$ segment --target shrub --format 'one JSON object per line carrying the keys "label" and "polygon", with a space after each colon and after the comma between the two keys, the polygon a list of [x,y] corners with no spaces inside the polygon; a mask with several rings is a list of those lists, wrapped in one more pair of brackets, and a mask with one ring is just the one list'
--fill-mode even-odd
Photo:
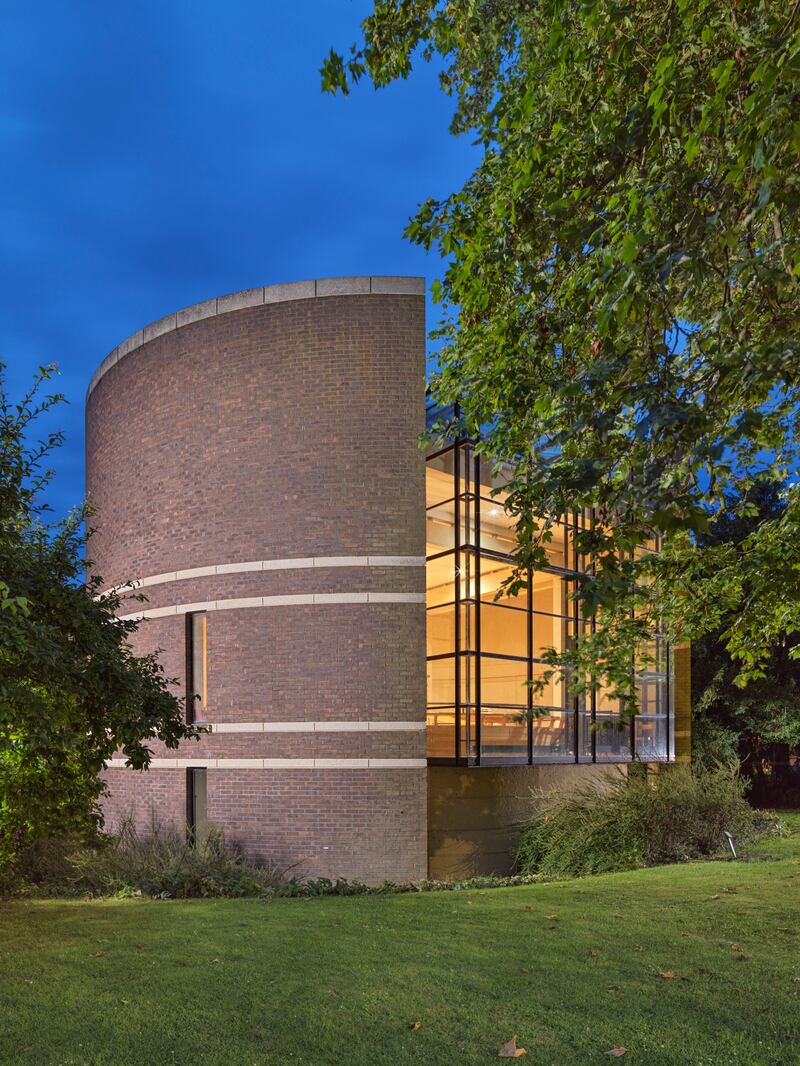
{"label": "shrub", "polygon": [[193,843],[183,833],[154,823],[147,834],[140,834],[131,820],[126,820],[116,835],[103,838],[97,846],[77,850],[68,857],[71,873],[67,879],[75,890],[100,895],[144,895],[159,898],[187,898],[217,896],[239,897],[263,895],[272,892],[284,880],[283,872],[271,867],[255,865],[247,861],[239,849],[227,842],[220,831],[212,831],[206,839]]}
{"label": "shrub", "polygon": [[319,896],[379,895],[408,893],[458,891],[517,886],[539,882],[538,875],[515,874],[508,876],[482,875],[455,881],[442,881],[431,879],[398,883],[387,881],[372,886],[356,880],[338,879],[334,881],[327,878],[307,879],[292,878],[279,886],[273,894],[278,897],[306,899]]}
{"label": "shrub", "polygon": [[581,786],[568,792],[536,792],[536,810],[524,828],[516,855],[516,869],[523,873],[559,878],[631,869],[646,866],[685,861],[717,853],[727,846],[724,831],[730,832],[739,846],[777,828],[777,821],[749,807],[745,799],[747,785],[734,768],[679,765],[664,769],[656,774],[610,772],[597,784]]}

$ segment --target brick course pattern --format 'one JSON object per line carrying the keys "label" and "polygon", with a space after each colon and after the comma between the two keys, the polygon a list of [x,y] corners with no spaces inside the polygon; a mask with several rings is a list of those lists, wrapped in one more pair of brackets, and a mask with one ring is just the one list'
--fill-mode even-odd
{"label": "brick course pattern", "polygon": [[[94,376],[87,401],[87,495],[98,514],[89,554],[106,587],[154,575],[256,560],[356,556],[423,557],[424,553],[424,460],[417,441],[424,427],[424,297],[421,279],[365,278],[312,282],[221,297],[162,319],[119,346]],[[231,609],[208,613],[208,718],[213,722],[423,722],[425,713],[425,608],[418,602],[314,604]],[[401,880],[426,874],[426,769],[277,769],[208,769],[208,817],[257,859],[319,875]],[[145,589],[147,604],[131,603],[123,612],[188,603],[259,596],[352,592],[421,593],[425,586],[422,566],[323,567],[209,575],[159,583]],[[425,758],[425,730],[377,732],[213,734],[173,752],[154,744],[157,758]],[[172,825],[186,820],[186,773],[182,768],[137,772],[116,767],[105,772],[110,792],[104,811],[110,828],[129,812],[145,830],[155,816]],[[160,649],[162,665],[181,696],[185,688],[185,618],[179,615],[145,620],[135,638],[137,650]]]}

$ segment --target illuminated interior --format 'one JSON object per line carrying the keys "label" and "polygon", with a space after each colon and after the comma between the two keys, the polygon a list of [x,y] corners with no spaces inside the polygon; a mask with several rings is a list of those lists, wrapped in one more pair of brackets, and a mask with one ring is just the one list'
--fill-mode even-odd
{"label": "illuminated interior", "polygon": [[656,640],[656,666],[637,678],[641,710],[632,720],[600,690],[584,703],[572,696],[561,678],[552,679],[540,689],[532,683],[545,676],[545,649],[567,650],[582,623],[572,594],[575,577],[583,564],[574,548],[574,533],[578,524],[591,518],[573,512],[568,523],[553,527],[553,538],[546,547],[550,565],[546,570],[529,574],[527,584],[517,595],[497,597],[498,590],[512,571],[515,540],[514,519],[505,512],[501,478],[493,478],[491,464],[476,455],[472,443],[462,442],[429,455],[426,474],[428,712],[428,759],[474,765],[511,763],[665,761],[673,752],[669,654],[666,642]]}

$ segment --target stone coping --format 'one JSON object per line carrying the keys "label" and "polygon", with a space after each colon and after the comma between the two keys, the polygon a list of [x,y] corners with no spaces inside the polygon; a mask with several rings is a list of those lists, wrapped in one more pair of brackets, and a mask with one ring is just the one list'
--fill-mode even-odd
{"label": "stone coping", "polygon": [[425,295],[425,278],[415,276],[352,276],[309,280],[258,287],[206,300],[165,316],[135,332],[114,349],[103,361],[93,375],[87,391],[87,400],[103,375],[125,356],[157,337],[203,319],[255,306],[314,298],[354,295]]}

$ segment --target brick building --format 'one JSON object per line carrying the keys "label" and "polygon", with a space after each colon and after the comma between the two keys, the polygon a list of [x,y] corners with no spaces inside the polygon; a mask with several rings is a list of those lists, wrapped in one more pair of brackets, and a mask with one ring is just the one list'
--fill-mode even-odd
{"label": "brick building", "polygon": [[[465,440],[426,457],[417,444],[425,423],[424,284],[418,278],[360,277],[272,285],[214,299],[174,313],[136,333],[107,356],[90,383],[87,404],[88,498],[97,511],[92,561],[108,588],[133,580],[148,602],[131,601],[124,613],[143,617],[136,648],[160,650],[161,662],[205,732],[176,751],[155,746],[151,770],[140,774],[114,759],[107,769],[107,825],[132,812],[143,828],[150,822],[220,826],[253,856],[314,875],[401,880],[505,868],[516,823],[525,810],[531,786],[556,786],[597,773],[600,764],[680,758],[688,741],[688,690],[675,680],[668,647],[662,646],[657,670],[641,677],[642,709],[632,732],[603,694],[582,708],[555,684],[532,702],[531,687],[543,648],[563,644],[579,625],[569,593],[579,561],[570,548],[578,514],[555,534],[549,571],[531,575],[527,596],[495,599],[515,542],[490,470]],[[533,707],[539,715],[526,723],[519,712]]]}

